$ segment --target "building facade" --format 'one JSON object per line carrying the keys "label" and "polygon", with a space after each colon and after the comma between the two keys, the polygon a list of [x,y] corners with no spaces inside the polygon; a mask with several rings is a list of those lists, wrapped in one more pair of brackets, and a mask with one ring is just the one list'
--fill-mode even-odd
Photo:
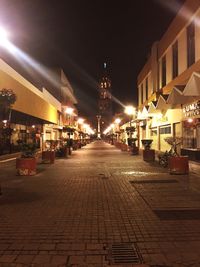
{"label": "building facade", "polygon": [[138,76],[138,124],[140,140],[146,138],[153,139],[153,148],[159,151],[164,151],[170,149],[165,140],[166,136],[183,137],[182,149],[182,153],[190,156],[191,159],[200,159],[199,153],[200,149],[200,108],[199,104],[200,96],[200,7],[200,0],[186,0],[160,41],[156,42],[152,45],[151,54],[148,60],[141,71]]}
{"label": "building facade", "polygon": [[[44,148],[44,145],[47,140],[59,140],[65,137],[66,133],[62,130],[66,126],[76,126],[75,119],[77,116],[77,110],[74,106],[77,102],[72,89],[66,77],[63,72],[60,72],[60,83],[58,88],[54,87],[55,94],[52,93],[52,88],[44,82],[43,87],[38,87],[30,82],[4,61],[0,58],[0,89],[11,89],[17,97],[16,101],[13,105],[9,117],[4,117],[2,110],[0,116],[0,155],[10,153],[17,152],[21,143],[33,142],[37,144],[38,148]],[[73,112],[70,117],[66,113],[67,106],[73,108]],[[55,97],[57,91],[57,97],[59,94],[59,88],[63,95],[61,98]]]}

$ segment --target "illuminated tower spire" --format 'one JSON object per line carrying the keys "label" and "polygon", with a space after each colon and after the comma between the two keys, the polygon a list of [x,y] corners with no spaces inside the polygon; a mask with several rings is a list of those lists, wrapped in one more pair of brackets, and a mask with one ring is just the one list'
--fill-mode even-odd
{"label": "illuminated tower spire", "polygon": [[99,82],[99,101],[98,105],[99,109],[99,115],[101,115],[101,119],[103,124],[105,124],[101,126],[105,126],[111,122],[112,116],[112,104],[111,85],[111,81],[108,75],[107,67],[107,63],[105,61],[103,64],[103,74]]}

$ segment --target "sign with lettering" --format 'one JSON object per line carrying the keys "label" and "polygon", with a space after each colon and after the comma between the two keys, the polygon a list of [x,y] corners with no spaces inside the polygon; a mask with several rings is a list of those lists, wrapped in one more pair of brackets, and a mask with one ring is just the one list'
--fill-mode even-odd
{"label": "sign with lettering", "polygon": [[183,114],[184,112],[185,117],[191,117],[200,115],[200,100],[196,102],[185,106],[183,109]]}

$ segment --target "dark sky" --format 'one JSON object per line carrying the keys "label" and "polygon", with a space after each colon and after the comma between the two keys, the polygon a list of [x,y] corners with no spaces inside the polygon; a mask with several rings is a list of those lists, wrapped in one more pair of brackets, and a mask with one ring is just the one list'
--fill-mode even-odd
{"label": "dark sky", "polygon": [[[177,8],[177,4],[185,0],[125,0],[121,1],[111,0],[21,0],[0,0],[0,24],[4,25],[10,33],[10,37],[11,41],[41,63],[53,67],[59,66],[63,68],[74,89],[79,101],[79,109],[83,115],[88,115],[96,113],[97,107],[97,83],[102,73],[104,60],[108,63],[109,71],[112,82],[112,94],[125,104],[137,102],[136,77],[147,59],[151,46],[154,41],[159,40],[168,27],[175,14],[172,10],[165,5],[167,1],[169,6],[173,6]],[[120,112],[121,107],[116,105],[115,110]]]}

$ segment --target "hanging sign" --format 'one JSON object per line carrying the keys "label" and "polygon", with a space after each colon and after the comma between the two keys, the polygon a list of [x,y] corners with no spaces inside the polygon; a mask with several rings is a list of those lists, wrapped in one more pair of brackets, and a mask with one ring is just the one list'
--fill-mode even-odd
{"label": "hanging sign", "polygon": [[183,114],[184,112],[185,117],[191,117],[200,115],[200,100],[196,102],[185,106],[183,109]]}

